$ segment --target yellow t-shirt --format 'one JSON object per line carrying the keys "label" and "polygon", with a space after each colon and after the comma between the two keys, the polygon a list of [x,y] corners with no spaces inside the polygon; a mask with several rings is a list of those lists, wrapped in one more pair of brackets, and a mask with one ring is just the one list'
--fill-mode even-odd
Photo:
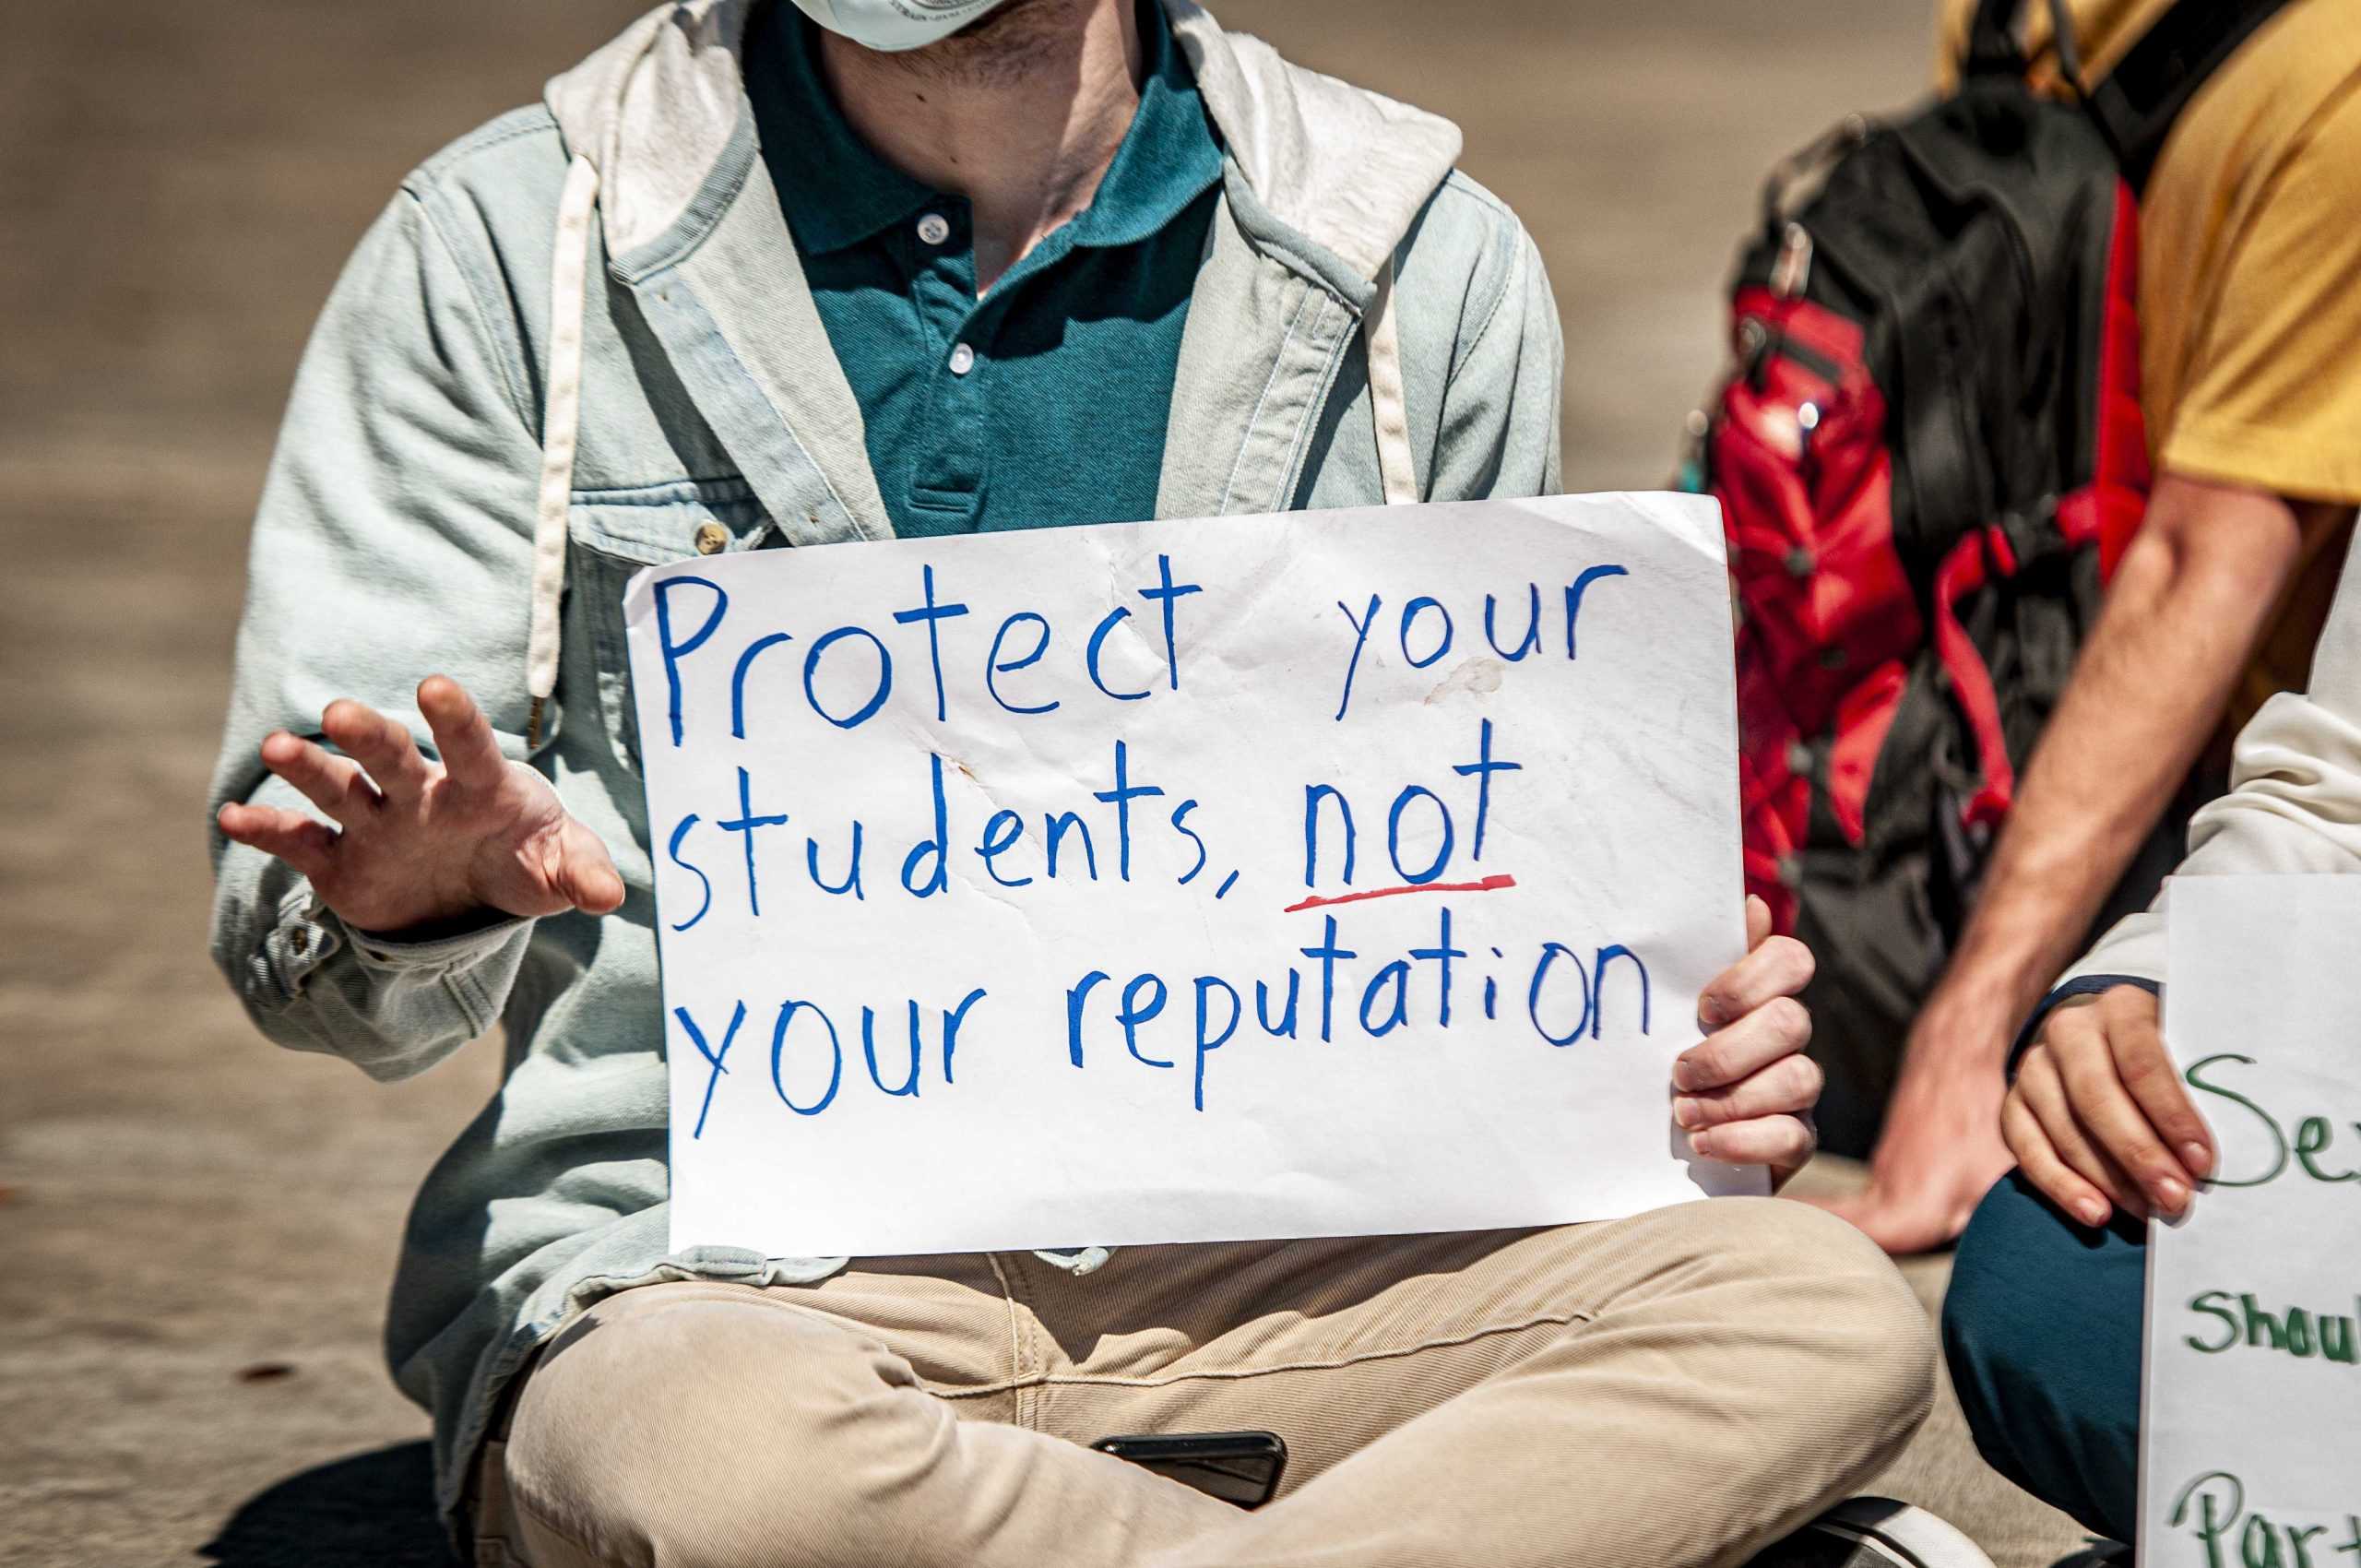
{"label": "yellow t-shirt", "polygon": [[[2174,123],[2142,197],[2138,299],[2142,341],[2142,401],[2155,469],[2243,485],[2301,500],[2361,504],[2361,0],[2292,0],[2209,78]],[[2313,647],[2334,592],[2351,514],[2308,537],[2296,575],[2232,702],[2235,726],[2276,691],[2306,687]],[[2085,77],[2095,81],[2135,42],[2172,0],[2069,0]],[[1974,0],[1942,0],[1939,77],[1953,77]],[[2055,77],[2047,5],[2035,0],[2025,7],[2036,77]]]}

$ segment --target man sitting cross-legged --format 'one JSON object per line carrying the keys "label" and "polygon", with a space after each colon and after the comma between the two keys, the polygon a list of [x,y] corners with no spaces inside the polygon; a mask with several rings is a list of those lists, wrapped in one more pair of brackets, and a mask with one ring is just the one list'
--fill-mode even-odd
{"label": "man sitting cross-legged", "polygon": [[[1802,1206],[1723,1199],[1588,1226],[1490,1234],[850,1260],[667,1251],[667,1088],[646,819],[619,603],[632,571],[699,551],[1555,490],[1560,349],[1555,312],[1532,242],[1499,201],[1453,171],[1459,137],[1445,122],[1291,66],[1182,0],[805,0],[805,8],[694,1],[664,7],[515,113],[428,161],[361,245],[309,349],[263,503],[218,801],[216,955],[266,1033],[391,1079],[421,1071],[497,1021],[508,1038],[502,1089],[427,1179],[408,1229],[387,1337],[399,1384],[435,1416],[440,1502],[485,1564],[1714,1564],[1738,1562],[1855,1486],[1905,1439],[1928,1400],[1930,1353],[1916,1302],[1873,1245]],[[1803,949],[1762,935],[1718,983],[1667,1098],[1701,1155],[1787,1170],[1810,1150]],[[1294,1454],[1279,1500],[1251,1515],[1085,1445],[1107,1434],[1272,1429]]]}

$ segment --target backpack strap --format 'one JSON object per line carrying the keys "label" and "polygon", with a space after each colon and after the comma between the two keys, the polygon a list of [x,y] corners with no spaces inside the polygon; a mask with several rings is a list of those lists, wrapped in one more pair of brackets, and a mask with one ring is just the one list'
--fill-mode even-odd
{"label": "backpack strap", "polygon": [[[2048,0],[2060,71],[2116,154],[2122,175],[2136,194],[2142,190],[2175,119],[2207,78],[2261,25],[2289,0],[2178,0],[2162,14],[2101,82],[2085,85],[2066,0]],[[2025,0],[1976,0],[1961,66],[1963,77],[1982,75],[2022,76],[2028,64],[2015,27]]]}
{"label": "backpack strap", "polygon": [[1962,77],[1984,75],[2022,75],[2025,61],[2015,32],[2015,20],[2020,8],[2019,0],[1978,0],[1970,23],[1961,70]]}
{"label": "backpack strap", "polygon": [[[2015,28],[2023,0],[1978,0],[1968,31],[1962,76],[1994,75],[2022,77],[2029,65]],[[2079,94],[2083,91],[2081,65],[2066,0],[2047,0],[2059,61],[2065,77]]]}
{"label": "backpack strap", "polygon": [[2179,0],[2159,18],[2104,80],[2084,94],[2090,113],[2117,153],[2123,177],[2135,192],[2142,190],[2177,116],[2208,78],[2259,27],[2284,7],[2288,0]]}

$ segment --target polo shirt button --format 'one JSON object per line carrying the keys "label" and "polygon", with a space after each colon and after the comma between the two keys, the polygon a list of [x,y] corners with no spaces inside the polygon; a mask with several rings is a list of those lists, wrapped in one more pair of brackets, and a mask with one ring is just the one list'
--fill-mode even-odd
{"label": "polo shirt button", "polygon": [[942,215],[930,212],[920,218],[917,225],[917,235],[922,243],[929,245],[940,245],[949,238],[950,225]]}
{"label": "polo shirt button", "polygon": [[972,347],[965,342],[955,345],[949,357],[948,367],[953,375],[965,376],[974,368],[977,356]]}

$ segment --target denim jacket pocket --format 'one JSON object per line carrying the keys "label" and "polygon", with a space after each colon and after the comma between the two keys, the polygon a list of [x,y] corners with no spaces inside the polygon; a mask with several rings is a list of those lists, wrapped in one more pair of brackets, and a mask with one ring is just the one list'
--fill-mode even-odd
{"label": "denim jacket pocket", "polygon": [[577,493],[571,499],[566,639],[587,647],[605,732],[616,761],[635,777],[640,771],[640,756],[623,613],[623,596],[631,577],[647,566],[763,546],[776,530],[745,481],[733,476]]}

